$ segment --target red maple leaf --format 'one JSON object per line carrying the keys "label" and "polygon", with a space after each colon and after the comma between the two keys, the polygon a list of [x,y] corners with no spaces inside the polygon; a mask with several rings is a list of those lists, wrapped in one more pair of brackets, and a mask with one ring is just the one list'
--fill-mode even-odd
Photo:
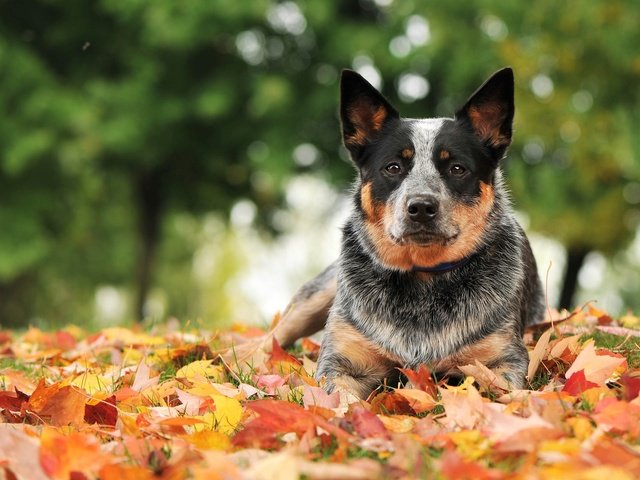
{"label": "red maple leaf", "polygon": [[562,391],[574,396],[578,396],[586,390],[591,388],[598,387],[598,384],[588,381],[585,376],[584,369],[574,373],[567,381],[564,386]]}

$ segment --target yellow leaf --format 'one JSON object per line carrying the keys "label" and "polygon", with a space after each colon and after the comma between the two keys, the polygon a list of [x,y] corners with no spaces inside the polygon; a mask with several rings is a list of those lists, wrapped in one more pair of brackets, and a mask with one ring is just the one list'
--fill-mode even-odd
{"label": "yellow leaf", "polygon": [[201,416],[196,416],[193,418],[201,419],[204,424],[192,426],[195,431],[215,430],[227,434],[233,433],[243,417],[243,408],[238,400],[218,395],[209,395],[214,400],[215,408],[215,412],[208,412]]}
{"label": "yellow leaf", "polygon": [[72,385],[84,389],[88,394],[92,395],[98,392],[106,392],[110,391],[113,384],[113,379],[105,376],[87,372],[85,372],[75,378],[69,383]]}
{"label": "yellow leaf", "polygon": [[95,406],[96,405],[112,395],[111,393],[103,391],[99,391],[91,394],[91,396],[87,401],[87,405]]}
{"label": "yellow leaf", "polygon": [[221,381],[223,370],[221,366],[216,365],[212,365],[213,359],[209,359],[207,360],[198,360],[190,363],[179,369],[176,373],[176,378],[185,378],[190,380],[196,377],[214,378],[215,381]]}
{"label": "yellow leaf", "polygon": [[574,417],[566,419],[566,423],[570,426],[575,437],[580,441],[584,441],[592,435],[594,428],[591,422],[588,418],[582,417]]}
{"label": "yellow leaf", "polygon": [[211,383],[195,382],[193,387],[186,390],[190,394],[203,397],[209,396],[218,395],[219,393]]}
{"label": "yellow leaf", "polygon": [[128,345],[146,345],[146,346],[167,344],[167,341],[162,337],[149,335],[142,333],[136,333],[128,329],[120,327],[112,327],[110,328],[103,329],[101,333],[109,340],[115,341],[116,340]]}
{"label": "yellow leaf", "polygon": [[604,479],[627,480],[631,480],[635,478],[632,474],[630,474],[621,468],[604,465],[580,469],[576,467],[575,463],[570,462],[564,463],[556,463],[546,466],[541,469],[537,478],[543,478],[547,480],[599,480]]}
{"label": "yellow leaf", "polygon": [[209,430],[204,431],[198,431],[188,436],[184,437],[188,442],[201,449],[212,450],[229,450],[231,443],[228,436],[220,432]]}
{"label": "yellow leaf", "polygon": [[610,397],[616,398],[616,392],[606,387],[593,387],[595,388],[590,388],[584,391],[580,396],[591,408],[594,408],[603,398]]}
{"label": "yellow leaf", "polygon": [[560,453],[569,456],[579,455],[581,451],[581,443],[578,439],[572,438],[564,438],[556,440],[549,440],[541,442],[539,448],[539,453]]}
{"label": "yellow leaf", "polygon": [[634,329],[640,328],[640,318],[631,314],[632,313],[628,313],[620,318],[619,321],[624,327],[629,328],[636,328]]}
{"label": "yellow leaf", "polygon": [[450,433],[449,437],[456,446],[458,451],[465,459],[473,461],[478,459],[487,454],[490,449],[490,441],[477,430],[462,430],[464,431]]}
{"label": "yellow leaf", "polygon": [[415,425],[417,418],[411,416],[403,415],[378,415],[378,417],[382,422],[387,430],[396,433],[407,433],[412,431]]}

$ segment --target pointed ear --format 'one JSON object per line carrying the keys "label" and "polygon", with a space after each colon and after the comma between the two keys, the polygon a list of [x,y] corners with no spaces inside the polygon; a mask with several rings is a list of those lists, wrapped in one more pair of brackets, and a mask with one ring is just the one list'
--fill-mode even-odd
{"label": "pointed ear", "polygon": [[512,125],[514,113],[514,78],[512,69],[507,67],[496,72],[473,94],[462,108],[455,115],[456,120],[469,124],[478,138],[493,151],[495,158],[499,160],[503,156],[511,142],[512,134]]}
{"label": "pointed ear", "polygon": [[399,118],[399,114],[389,102],[368,82],[359,74],[351,70],[343,70],[341,78],[341,100],[340,111],[344,144],[351,153],[354,160],[358,157],[364,147],[374,140],[388,121]]}

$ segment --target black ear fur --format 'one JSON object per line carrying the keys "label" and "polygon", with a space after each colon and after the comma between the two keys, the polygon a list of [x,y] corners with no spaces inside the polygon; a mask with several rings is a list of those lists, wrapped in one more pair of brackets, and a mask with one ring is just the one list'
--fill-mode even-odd
{"label": "black ear fur", "polygon": [[374,140],[388,121],[399,118],[399,114],[393,106],[387,101],[385,97],[357,72],[350,70],[343,70],[341,78],[341,94],[340,111],[343,140],[345,145],[350,152],[354,161],[360,156],[363,148]]}
{"label": "black ear fur", "polygon": [[455,116],[456,120],[468,124],[473,130],[476,136],[491,150],[494,157],[498,160],[502,158],[511,142],[512,134],[512,126],[514,114],[514,77],[512,69],[508,67],[496,72],[475,91],[462,108],[457,111]]}

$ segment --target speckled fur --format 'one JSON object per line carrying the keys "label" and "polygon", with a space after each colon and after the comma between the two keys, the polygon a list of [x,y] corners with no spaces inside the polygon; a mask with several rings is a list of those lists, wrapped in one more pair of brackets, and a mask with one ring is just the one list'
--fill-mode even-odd
{"label": "speckled fur", "polygon": [[[316,374],[317,379],[325,379],[326,389],[345,388],[364,398],[386,378],[395,374],[396,367],[415,367],[424,363],[444,373],[455,373],[455,367],[479,359],[506,378],[512,388],[523,388],[529,357],[522,339],[524,326],[539,320],[543,313],[542,291],[534,259],[527,238],[515,219],[499,164],[511,139],[513,79],[503,70],[489,81],[502,83],[511,89],[511,104],[498,105],[506,112],[496,123],[495,102],[481,87],[457,119],[401,120],[387,101],[350,72],[343,76],[343,135],[360,174],[354,188],[354,211],[344,227],[340,259],[316,279],[308,283],[295,297],[298,304],[316,298],[332,284],[329,278],[336,278],[335,298],[329,311]],[[381,247],[374,237],[391,238],[400,246],[412,243],[415,228],[427,230],[429,241],[438,244],[440,255],[457,256],[455,246],[464,240],[466,249],[472,248],[466,263],[450,271],[434,274],[413,272],[405,265],[380,257]],[[385,135],[406,136],[411,143],[412,163],[399,183],[362,200],[363,187],[368,183],[383,182],[369,164],[376,148],[386,148],[382,140]],[[473,158],[471,164],[478,176],[454,187],[438,165],[438,159],[449,161],[450,151],[439,151],[444,142],[476,142],[469,152],[482,152],[481,159]],[[407,200],[426,192],[438,199],[438,217],[424,227],[407,218]],[[322,327],[319,315],[284,315],[284,331],[308,331]],[[455,215],[460,206],[484,216],[475,222],[473,231]],[[344,104],[351,102],[344,88],[357,89],[357,122],[345,117],[354,114]],[[375,128],[363,129],[369,110],[375,113]],[[473,141],[458,133],[468,127],[481,137]],[[278,337],[285,345],[296,339],[290,334]],[[492,193],[488,201],[479,193],[482,188]],[[370,218],[379,211],[385,211],[383,219]],[[373,105],[367,110],[363,96]],[[484,108],[492,116],[482,118]],[[508,94],[489,92],[508,98]],[[403,146],[402,157],[408,156]]]}

